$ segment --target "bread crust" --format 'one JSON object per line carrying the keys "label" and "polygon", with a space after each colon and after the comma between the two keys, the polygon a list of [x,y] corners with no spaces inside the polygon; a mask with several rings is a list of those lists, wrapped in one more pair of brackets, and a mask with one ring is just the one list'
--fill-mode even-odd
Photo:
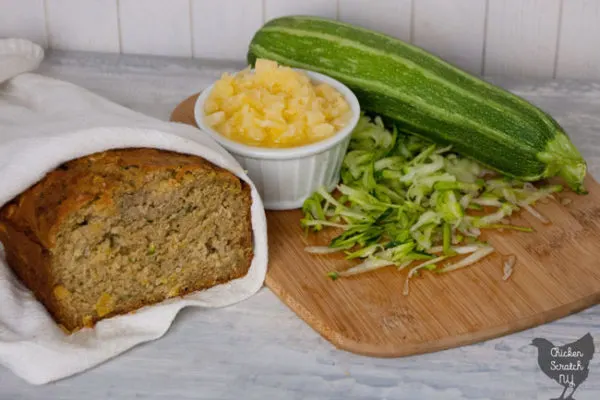
{"label": "bread crust", "polygon": [[62,307],[53,294],[55,283],[52,265],[61,226],[77,211],[92,204],[95,213],[116,213],[115,198],[126,187],[130,190],[143,187],[151,172],[163,170],[177,170],[173,179],[174,185],[188,171],[215,174],[219,180],[241,186],[242,200],[247,213],[247,221],[242,221],[243,231],[241,242],[247,256],[243,265],[234,266],[227,275],[216,280],[191,282],[179,291],[180,296],[217,285],[246,275],[253,259],[253,244],[250,207],[252,203],[250,187],[230,172],[214,165],[200,157],[161,150],[141,148],[111,150],[94,154],[67,162],[47,174],[44,178],[8,203],[0,209],[0,241],[4,244],[8,264],[15,274],[46,308],[57,322],[72,331],[105,318],[134,311],[142,307],[165,300],[164,296],[157,295],[124,309],[101,316],[94,315],[89,321],[83,322],[75,319]]}

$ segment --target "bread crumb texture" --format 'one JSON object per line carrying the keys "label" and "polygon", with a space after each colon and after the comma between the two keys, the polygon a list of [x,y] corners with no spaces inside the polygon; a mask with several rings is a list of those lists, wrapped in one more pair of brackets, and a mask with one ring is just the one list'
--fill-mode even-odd
{"label": "bread crumb texture", "polygon": [[100,319],[134,311],[141,307],[210,287],[246,275],[252,259],[251,198],[249,186],[232,174],[198,157],[153,149],[118,149],[95,154],[71,161],[60,166],[0,210],[0,238],[6,249],[7,261],[14,272],[45,306],[60,325],[69,331],[91,326]]}

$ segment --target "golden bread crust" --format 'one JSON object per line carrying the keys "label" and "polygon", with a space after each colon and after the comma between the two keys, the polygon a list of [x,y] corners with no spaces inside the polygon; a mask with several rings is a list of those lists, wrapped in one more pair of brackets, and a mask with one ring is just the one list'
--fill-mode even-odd
{"label": "golden bread crust", "polygon": [[182,186],[183,179],[191,172],[195,174],[214,175],[216,183],[239,188],[234,196],[240,196],[245,220],[238,223],[240,230],[237,236],[246,256],[246,260],[214,274],[215,278],[190,282],[175,295],[182,295],[213,286],[246,275],[253,258],[253,249],[250,208],[252,203],[250,187],[230,172],[218,167],[199,157],[161,150],[141,148],[111,150],[94,154],[67,162],[50,172],[41,180],[0,209],[0,238],[6,250],[8,264],[17,276],[47,309],[58,323],[72,331],[108,317],[133,311],[141,307],[159,302],[168,298],[162,293],[149,293],[138,301],[132,300],[125,306],[102,315],[91,313],[87,320],[83,321],[64,306],[53,294],[57,281],[53,263],[59,250],[59,235],[64,235],[65,225],[74,214],[86,207],[95,215],[117,217],[122,210],[114,203],[125,193],[133,193],[147,187],[154,172],[168,171],[172,173],[165,182],[165,193]]}

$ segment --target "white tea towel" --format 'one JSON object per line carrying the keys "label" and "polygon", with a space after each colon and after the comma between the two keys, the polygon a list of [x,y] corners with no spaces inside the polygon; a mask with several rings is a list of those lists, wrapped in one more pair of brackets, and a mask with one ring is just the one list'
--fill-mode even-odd
{"label": "white tea towel", "polygon": [[186,125],[160,121],[122,107],[74,85],[27,72],[36,70],[43,57],[43,49],[26,40],[8,39],[0,41],[0,207],[39,180],[49,171],[66,161],[89,154],[114,148],[151,147],[198,155],[230,171],[251,185],[253,202],[251,210],[254,241],[254,258],[247,276],[187,296],[144,308],[134,314],[119,316],[101,321],[92,329],[85,329],[68,336],[59,329],[44,308],[15,278],[7,266],[4,255],[0,253],[0,363],[32,384],[42,384],[78,373],[101,363],[140,343],[161,337],[168,329],[179,310],[186,306],[223,307],[244,300],[258,291],[264,282],[267,264],[266,220],[261,200],[256,189],[234,158],[201,131]]}

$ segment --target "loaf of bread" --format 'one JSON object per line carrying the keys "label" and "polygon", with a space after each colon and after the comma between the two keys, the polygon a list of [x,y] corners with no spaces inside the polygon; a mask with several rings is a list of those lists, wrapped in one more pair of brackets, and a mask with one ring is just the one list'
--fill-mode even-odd
{"label": "loaf of bread", "polygon": [[0,239],[4,245],[9,266],[25,285],[47,309],[57,323],[71,332],[105,318],[133,311],[141,307],[203,289],[246,275],[253,257],[251,218],[251,196],[249,186],[231,173],[216,166],[199,157],[152,149],[139,148],[106,151],[67,162],[48,174],[39,182],[18,196],[0,210]]}

